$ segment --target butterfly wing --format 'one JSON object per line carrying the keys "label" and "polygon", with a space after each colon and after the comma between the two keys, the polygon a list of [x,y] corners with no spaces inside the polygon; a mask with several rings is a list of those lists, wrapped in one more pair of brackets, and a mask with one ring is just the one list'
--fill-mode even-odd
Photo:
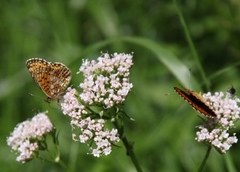
{"label": "butterfly wing", "polygon": [[49,72],[51,68],[49,63],[45,60],[38,58],[34,58],[27,60],[26,65],[29,71],[29,72],[34,80],[45,94],[49,97],[51,97],[51,96],[49,92],[50,86],[50,81]]}
{"label": "butterfly wing", "polygon": [[26,65],[32,77],[39,86],[41,89],[48,97],[45,101],[50,102],[51,100],[55,100],[59,98],[59,96],[61,96],[68,85],[71,79],[71,72],[64,64],[60,63],[54,63],[48,62],[45,60],[38,58],[34,58],[27,60]]}
{"label": "butterfly wing", "polygon": [[62,95],[67,86],[68,86],[71,79],[71,72],[64,64],[60,63],[51,63],[50,78],[50,89],[49,91],[52,98],[55,99]]}
{"label": "butterfly wing", "polygon": [[180,89],[176,87],[174,87],[175,91],[186,101],[197,111],[206,116],[210,118],[213,118],[217,116],[215,112],[207,105],[205,103],[202,99],[201,97],[200,99],[200,95],[195,92],[188,90],[187,89],[187,93]]}

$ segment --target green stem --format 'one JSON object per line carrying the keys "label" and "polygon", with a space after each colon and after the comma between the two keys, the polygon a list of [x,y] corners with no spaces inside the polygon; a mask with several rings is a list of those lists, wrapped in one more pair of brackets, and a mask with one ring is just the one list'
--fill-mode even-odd
{"label": "green stem", "polygon": [[211,148],[213,147],[209,146],[207,150],[206,154],[203,160],[199,169],[198,168],[198,172],[202,172],[206,164],[206,162],[210,154]]}
{"label": "green stem", "polygon": [[142,172],[142,170],[139,163],[133,150],[133,149],[132,145],[130,145],[125,135],[124,137],[123,135],[122,140],[127,151],[127,154],[131,159],[137,171],[138,172]]}
{"label": "green stem", "polygon": [[[51,162],[55,163],[59,165],[67,171],[69,172],[73,171],[69,169],[65,162],[62,161],[60,157],[60,152],[58,144],[57,145],[58,139],[54,137],[53,139],[55,144],[55,148],[56,154],[54,153],[53,155],[53,152],[48,151],[50,150],[47,150],[49,154],[49,158],[50,156],[52,160],[49,160],[49,162]],[[54,136],[58,137],[54,134],[53,136]]]}
{"label": "green stem", "polygon": [[[142,170],[139,163],[133,150],[133,146],[131,145],[126,137],[123,133],[120,133],[121,137],[122,135],[121,139],[126,149],[127,153],[128,157],[129,156],[137,171],[138,172],[142,172]],[[114,126],[119,130],[117,131],[124,131],[122,130],[121,130],[117,122],[115,122],[117,121],[113,122]]]}
{"label": "green stem", "polygon": [[173,0],[174,3],[176,7],[178,15],[179,15],[180,21],[184,31],[186,39],[190,48],[190,49],[192,52],[193,57],[196,63],[198,69],[200,73],[202,79],[205,85],[207,90],[211,89],[210,88],[210,84],[208,79],[207,78],[203,68],[201,64],[200,59],[198,55],[192,39],[188,28],[183,15],[177,2],[177,0]]}

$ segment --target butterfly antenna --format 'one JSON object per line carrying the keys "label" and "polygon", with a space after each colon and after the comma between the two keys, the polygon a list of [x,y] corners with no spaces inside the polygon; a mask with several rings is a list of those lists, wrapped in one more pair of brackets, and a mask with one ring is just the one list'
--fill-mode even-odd
{"label": "butterfly antenna", "polygon": [[191,74],[192,70],[193,69],[189,68],[189,76],[188,80],[189,78],[188,85],[189,85],[188,88],[191,89]]}
{"label": "butterfly antenna", "polygon": [[165,93],[165,96],[170,96],[172,94],[168,93]]}
{"label": "butterfly antenna", "polygon": [[32,108],[32,112],[39,113],[40,112],[38,108],[34,107],[36,108]]}
{"label": "butterfly antenna", "polygon": [[36,96],[34,94],[30,93],[28,94],[31,96]]}
{"label": "butterfly antenna", "polygon": [[38,96],[34,94],[30,93],[28,94],[33,97],[44,98],[42,96]]}

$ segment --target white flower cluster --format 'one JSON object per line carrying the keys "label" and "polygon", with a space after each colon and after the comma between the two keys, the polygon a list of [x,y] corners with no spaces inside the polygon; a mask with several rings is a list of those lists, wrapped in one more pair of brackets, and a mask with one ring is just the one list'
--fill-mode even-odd
{"label": "white flower cluster", "polygon": [[91,110],[91,106],[97,106],[101,108],[107,109],[119,104],[123,103],[130,90],[134,86],[129,81],[129,71],[133,63],[131,54],[123,54],[114,53],[111,58],[107,52],[100,57],[98,57],[97,61],[93,60],[92,61],[84,60],[82,65],[78,73],[83,73],[84,81],[79,86],[83,89],[82,93],[78,94],[76,90],[71,88],[67,88],[67,93],[63,96],[64,102],[60,104],[64,114],[71,117],[71,124],[74,131],[80,130],[80,134],[73,134],[73,138],[75,141],[77,140],[83,143],[90,143],[92,154],[96,157],[103,155],[108,155],[112,150],[112,145],[120,141],[117,129],[114,128],[110,130],[105,128],[105,120],[101,118],[101,114],[95,114],[98,113]]}
{"label": "white flower cluster", "polygon": [[101,57],[98,57],[97,61],[93,60],[92,61],[84,60],[79,72],[83,73],[84,77],[84,82],[79,85],[84,90],[80,95],[81,99],[86,103],[90,105],[94,103],[102,103],[106,108],[110,108],[116,104],[120,104],[124,102],[126,97],[133,86],[129,81],[129,74],[130,74],[129,70],[133,64],[132,59],[132,54],[123,54],[113,53],[112,59],[108,53],[104,53]]}
{"label": "white flower cluster", "polygon": [[64,101],[61,105],[64,114],[69,116],[70,118],[71,116],[71,124],[72,128],[76,131],[76,129],[80,129],[80,134],[76,135],[74,132],[73,136],[73,140],[78,141],[82,143],[86,143],[89,141],[94,141],[94,144],[91,144],[92,154],[96,157],[98,157],[103,154],[106,155],[110,154],[111,150],[112,143],[116,143],[120,141],[117,130],[115,129],[109,130],[104,128],[104,123],[106,122],[102,119],[92,119],[89,117],[84,118],[86,114],[91,113],[86,110],[86,107],[79,102],[76,96],[77,95],[77,91],[76,90],[69,87],[67,90],[67,92],[64,96]]}
{"label": "white flower cluster", "polygon": [[203,98],[214,111],[217,115],[216,119],[209,119],[207,125],[204,125],[198,126],[199,131],[197,131],[196,136],[197,134],[196,140],[199,142],[206,142],[212,145],[216,148],[222,153],[226,153],[227,150],[231,147],[233,143],[237,143],[238,140],[234,132],[232,136],[227,132],[231,129],[234,128],[234,124],[235,124],[237,120],[239,120],[240,107],[238,107],[238,103],[240,102],[240,99],[234,96],[229,96],[229,94],[228,93],[224,94],[223,92],[217,92],[213,95],[210,94],[212,93],[202,94]]}
{"label": "white flower cluster", "polygon": [[43,112],[38,114],[31,119],[18,124],[15,128],[14,130],[7,139],[7,144],[14,150],[19,152],[21,154],[17,157],[17,161],[24,163],[30,160],[35,157],[34,152],[35,154],[38,150],[39,146],[37,141],[42,141],[42,137],[46,134],[50,132],[55,128],[46,114],[48,112]]}
{"label": "white flower cluster", "polygon": [[82,133],[78,137],[77,139],[75,134],[73,134],[73,138],[76,142],[78,139],[81,143],[85,143],[92,140],[92,138],[95,143],[95,145],[91,145],[92,152],[93,156],[98,157],[103,154],[106,155],[110,154],[112,150],[112,143],[116,143],[120,141],[119,137],[118,136],[118,132],[116,129],[112,129],[110,132],[108,129],[104,130],[104,125],[105,121],[102,119],[92,119],[89,117],[80,121],[76,120],[72,120],[72,125],[81,129]]}
{"label": "white flower cluster", "polygon": [[65,102],[61,103],[61,107],[64,115],[67,115],[73,119],[82,119],[82,115],[89,113],[85,110],[85,106],[80,103],[77,97],[78,96],[77,90],[70,87],[69,87],[66,92],[66,93],[63,97],[64,101]]}

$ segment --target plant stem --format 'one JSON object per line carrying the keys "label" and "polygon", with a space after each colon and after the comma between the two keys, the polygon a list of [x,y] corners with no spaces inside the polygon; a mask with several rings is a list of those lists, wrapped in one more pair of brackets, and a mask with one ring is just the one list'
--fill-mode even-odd
{"label": "plant stem", "polygon": [[202,79],[204,83],[207,90],[210,90],[210,83],[208,79],[200,62],[200,59],[198,55],[192,39],[188,28],[183,15],[179,6],[177,2],[177,0],[173,0],[174,3],[176,7],[177,12],[179,16],[180,21],[185,34],[185,36],[191,51],[192,51],[192,55],[199,71]]}
{"label": "plant stem", "polygon": [[127,151],[127,154],[131,159],[135,167],[138,172],[142,172],[142,170],[139,164],[135,154],[133,150],[133,146],[129,144],[128,140],[127,139],[125,135],[124,137],[123,135],[122,140]]}
{"label": "plant stem", "polygon": [[206,164],[206,162],[210,154],[211,148],[213,147],[209,146],[207,150],[206,154],[203,160],[199,169],[198,168],[198,172],[202,172]]}
{"label": "plant stem", "polygon": [[[142,170],[135,154],[133,150],[133,148],[132,144],[130,144],[124,133],[120,133],[121,137],[122,135],[121,139],[126,149],[127,153],[128,157],[129,156],[137,171],[138,172],[142,172]],[[118,124],[117,122],[113,122],[114,126],[119,130],[117,131],[124,131],[120,129]]]}

